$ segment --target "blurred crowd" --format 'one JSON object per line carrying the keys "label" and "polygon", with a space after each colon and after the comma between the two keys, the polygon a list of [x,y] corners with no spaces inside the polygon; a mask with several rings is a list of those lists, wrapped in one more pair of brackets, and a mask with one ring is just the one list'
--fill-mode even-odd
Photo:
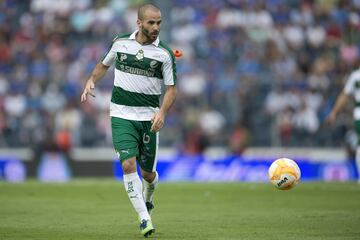
{"label": "blurred crowd", "polygon": [[[167,116],[166,127],[161,131],[160,146],[171,146],[188,153],[199,153],[209,146],[225,146],[235,153],[241,154],[248,145],[259,146],[333,146],[356,141],[352,128],[351,106],[341,115],[334,126],[323,125],[323,121],[341,90],[348,74],[360,65],[360,0],[214,0],[198,1],[192,0],[152,1],[163,10],[162,36],[170,43],[171,48],[183,50],[184,56],[177,60],[179,94],[175,105]],[[16,147],[54,144],[65,150],[75,146],[111,146],[111,133],[108,108],[113,84],[113,70],[109,72],[96,88],[96,97],[82,105],[79,100],[85,82],[95,64],[100,61],[116,34],[135,31],[137,7],[146,1],[116,0],[63,0],[59,1],[47,0],[2,0],[0,7],[0,147]]]}

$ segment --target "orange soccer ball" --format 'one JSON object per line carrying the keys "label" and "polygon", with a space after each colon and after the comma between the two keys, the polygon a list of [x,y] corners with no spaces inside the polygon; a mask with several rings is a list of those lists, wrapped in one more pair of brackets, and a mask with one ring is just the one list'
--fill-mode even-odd
{"label": "orange soccer ball", "polygon": [[272,163],[268,171],[268,174],[270,182],[277,188],[281,190],[288,190],[292,188],[296,185],[297,185],[300,180],[301,176],[301,172],[296,162],[290,159],[286,158],[279,158]]}

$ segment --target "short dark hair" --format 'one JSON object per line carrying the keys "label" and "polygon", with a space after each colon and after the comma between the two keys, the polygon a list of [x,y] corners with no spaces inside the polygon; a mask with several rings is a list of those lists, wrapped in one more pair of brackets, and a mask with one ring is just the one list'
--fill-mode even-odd
{"label": "short dark hair", "polygon": [[146,10],[150,9],[156,11],[160,11],[160,8],[153,4],[145,4],[141,6],[140,6],[138,10],[138,18],[139,20],[143,20],[144,18],[144,14]]}

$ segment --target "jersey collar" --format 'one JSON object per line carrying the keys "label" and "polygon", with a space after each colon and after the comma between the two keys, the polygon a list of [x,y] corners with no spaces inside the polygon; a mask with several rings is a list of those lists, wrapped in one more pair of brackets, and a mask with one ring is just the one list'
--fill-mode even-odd
{"label": "jersey collar", "polygon": [[[136,35],[138,32],[138,30],[137,30],[131,34],[129,38],[129,39],[134,40],[136,39]],[[158,36],[157,38],[154,42],[150,43],[156,46],[158,46],[160,41]]]}

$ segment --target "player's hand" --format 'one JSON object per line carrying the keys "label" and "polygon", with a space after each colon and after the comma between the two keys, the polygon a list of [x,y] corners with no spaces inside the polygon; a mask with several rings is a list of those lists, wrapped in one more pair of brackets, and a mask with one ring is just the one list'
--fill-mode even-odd
{"label": "player's hand", "polygon": [[152,124],[150,131],[155,132],[157,132],[164,126],[165,116],[160,110],[159,112],[157,112],[151,120]]}
{"label": "player's hand", "polygon": [[81,96],[81,102],[83,102],[87,100],[87,96],[88,94],[92,96],[93,97],[95,97],[95,95],[93,91],[93,90],[95,86],[94,82],[90,79],[86,82],[86,84],[84,90]]}
{"label": "player's hand", "polygon": [[325,123],[330,124],[330,125],[334,123],[336,119],[336,113],[334,112],[330,112],[330,113],[325,119]]}

